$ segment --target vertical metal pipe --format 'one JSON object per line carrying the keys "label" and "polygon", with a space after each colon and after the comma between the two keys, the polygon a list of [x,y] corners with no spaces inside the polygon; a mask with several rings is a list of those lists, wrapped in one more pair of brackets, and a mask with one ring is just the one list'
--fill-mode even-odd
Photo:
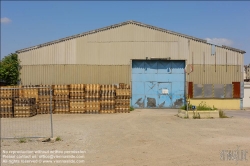
{"label": "vertical metal pipe", "polygon": [[216,71],[216,51],[215,53],[215,73]]}
{"label": "vertical metal pipe", "polygon": [[203,70],[205,73],[205,52],[203,52]]}
{"label": "vertical metal pipe", "polygon": [[228,65],[227,60],[227,51],[226,54],[226,73],[227,71],[227,63]]}
{"label": "vertical metal pipe", "polygon": [[51,138],[53,138],[53,126],[52,113],[52,89],[50,84],[50,113],[51,127]]}
{"label": "vertical metal pipe", "polygon": [[[187,117],[189,109],[189,95],[186,96],[188,96],[186,100],[187,102],[186,101],[186,106],[187,108],[186,107],[187,112],[186,113],[186,117]],[[189,93],[189,81],[188,83],[188,95]]]}

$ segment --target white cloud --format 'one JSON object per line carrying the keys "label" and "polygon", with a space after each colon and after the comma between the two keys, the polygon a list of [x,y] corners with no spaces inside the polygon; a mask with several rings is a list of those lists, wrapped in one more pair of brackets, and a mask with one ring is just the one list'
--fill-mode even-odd
{"label": "white cloud", "polygon": [[228,46],[232,46],[233,45],[233,41],[225,38],[211,38],[213,39],[210,38],[206,38],[204,39],[208,41],[206,42],[213,44],[221,46],[223,45]]}
{"label": "white cloud", "polygon": [[1,18],[1,23],[6,24],[10,23],[12,21],[8,18],[6,17],[2,17],[4,18]]}

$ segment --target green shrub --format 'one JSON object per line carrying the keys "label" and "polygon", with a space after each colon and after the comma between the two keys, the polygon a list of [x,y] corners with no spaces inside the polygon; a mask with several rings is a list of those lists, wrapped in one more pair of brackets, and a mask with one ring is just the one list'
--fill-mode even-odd
{"label": "green shrub", "polygon": [[202,101],[197,107],[196,109],[199,110],[217,110],[217,108],[213,106],[214,107],[211,107],[205,104],[207,103]]}
{"label": "green shrub", "polygon": [[228,118],[228,116],[226,116],[226,114],[221,110],[219,110],[219,117],[222,118]]}
{"label": "green shrub", "polygon": [[20,80],[19,78],[20,72],[19,74],[20,64],[20,60],[18,59],[18,55],[14,53],[14,54],[12,53],[6,56],[2,59],[0,59],[0,80],[5,81],[7,85],[17,85]]}
{"label": "green shrub", "polygon": [[20,138],[19,141],[19,143],[26,143],[27,141],[27,139],[25,138]]}
{"label": "green shrub", "polygon": [[130,107],[130,111],[133,111],[134,109],[131,105]]}
{"label": "green shrub", "polygon": [[[185,110],[187,110],[187,105],[182,105],[184,106],[180,107],[180,109]],[[188,110],[192,110],[192,105],[190,104],[189,103]]]}
{"label": "green shrub", "polygon": [[61,137],[58,136],[55,141],[62,141]]}
{"label": "green shrub", "polygon": [[200,114],[198,113],[197,115],[194,110],[193,115],[193,119],[200,119]]}

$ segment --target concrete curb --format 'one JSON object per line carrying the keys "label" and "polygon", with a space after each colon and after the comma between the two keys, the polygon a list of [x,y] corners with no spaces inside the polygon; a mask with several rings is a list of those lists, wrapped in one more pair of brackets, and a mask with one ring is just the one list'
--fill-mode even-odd
{"label": "concrete curb", "polygon": [[199,114],[201,119],[212,118],[219,118],[219,111],[215,110],[216,111],[190,111],[182,110],[178,110],[178,116],[182,118],[186,118],[188,116],[189,118],[193,118],[194,112],[197,117]]}

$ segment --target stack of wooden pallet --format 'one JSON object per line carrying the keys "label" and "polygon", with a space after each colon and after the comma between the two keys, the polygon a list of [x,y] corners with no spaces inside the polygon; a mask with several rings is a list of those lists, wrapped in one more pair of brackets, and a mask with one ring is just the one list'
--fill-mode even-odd
{"label": "stack of wooden pallet", "polygon": [[84,84],[71,84],[70,87],[69,91],[70,93],[69,98],[70,96],[70,113],[85,113],[85,97],[84,88]]}
{"label": "stack of wooden pallet", "polygon": [[100,85],[98,84],[86,84],[85,87],[85,97],[86,103],[85,101],[86,109],[86,113],[99,113],[100,109],[100,100],[99,102],[100,96]]}
{"label": "stack of wooden pallet", "polygon": [[54,109],[53,113],[58,114],[63,114],[70,113],[69,110],[69,86],[67,85],[54,85],[53,88],[54,97],[53,95],[54,105]]}
{"label": "stack of wooden pallet", "polygon": [[34,98],[15,98],[14,101],[14,117],[30,117],[35,116],[37,112],[36,111],[36,99]]}
{"label": "stack of wooden pallet", "polygon": [[23,86],[19,91],[19,96],[22,98],[35,98],[36,100],[36,105],[38,102],[38,88],[37,90],[36,86],[30,85],[32,86]]}
{"label": "stack of wooden pallet", "polygon": [[101,106],[100,113],[115,113],[115,86],[113,85],[101,85],[100,98],[100,102]]}
{"label": "stack of wooden pallet", "polygon": [[7,99],[1,98],[0,101],[0,118],[8,118],[13,117],[13,112],[12,101],[11,99]]}
{"label": "stack of wooden pallet", "polygon": [[116,113],[129,113],[130,111],[130,103],[131,93],[130,86],[126,84],[120,83],[118,89],[117,87],[116,92],[115,107]]}
{"label": "stack of wooden pallet", "polygon": [[52,111],[54,108],[54,102],[52,101],[50,101],[50,86],[48,85],[40,85],[39,89],[38,90],[38,98],[39,102],[38,103],[38,107],[37,114],[46,114],[50,113],[50,103],[51,105]]}
{"label": "stack of wooden pallet", "polygon": [[15,88],[17,87],[10,86],[6,86],[4,87],[0,87],[0,118],[9,118],[13,117],[13,108],[12,99],[17,96],[18,96],[18,91],[16,89],[12,89],[10,88]]}
{"label": "stack of wooden pallet", "polygon": [[6,118],[13,117],[12,96],[12,91],[8,89],[3,89],[3,87],[0,87],[0,117],[2,118]]}

